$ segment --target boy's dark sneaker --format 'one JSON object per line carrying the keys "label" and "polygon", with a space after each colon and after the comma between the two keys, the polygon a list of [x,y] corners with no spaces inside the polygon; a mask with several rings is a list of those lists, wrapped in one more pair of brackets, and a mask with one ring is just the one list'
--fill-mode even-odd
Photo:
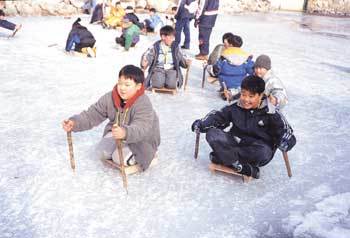
{"label": "boy's dark sneaker", "polygon": [[182,44],[181,49],[190,49],[190,47],[187,47],[183,45]]}
{"label": "boy's dark sneaker", "polygon": [[216,157],[214,153],[215,152],[210,152],[209,157],[210,161],[215,164],[220,164],[220,163]]}
{"label": "boy's dark sneaker", "polygon": [[256,179],[259,179],[260,175],[260,171],[258,167],[253,166],[249,164],[244,164],[241,171],[238,173],[244,174],[242,175],[250,176]]}

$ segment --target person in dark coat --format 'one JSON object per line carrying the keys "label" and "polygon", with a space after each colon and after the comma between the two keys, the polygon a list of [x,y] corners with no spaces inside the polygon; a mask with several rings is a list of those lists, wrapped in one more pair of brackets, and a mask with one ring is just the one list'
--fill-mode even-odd
{"label": "person in dark coat", "polygon": [[175,15],[176,22],[175,25],[175,32],[176,30],[175,39],[175,44],[179,45],[181,41],[181,37],[182,31],[184,32],[185,36],[184,44],[180,47],[184,49],[189,49],[190,47],[190,20],[194,18],[194,13],[192,9],[190,6],[197,3],[197,0],[180,0],[179,5],[179,6]]}
{"label": "person in dark coat", "polygon": [[82,52],[82,48],[93,48],[95,44],[96,41],[94,37],[90,31],[79,23],[81,20],[79,17],[73,24],[70,32],[67,39],[66,44],[65,50],[68,52],[72,50],[79,52]]}
{"label": "person in dark coat", "polygon": [[138,17],[134,12],[134,10],[132,6],[127,6],[126,10],[125,11],[126,14],[125,14],[124,18],[128,18],[131,22],[137,26],[142,30],[144,28],[144,24],[141,22],[140,21]]}
{"label": "person in dark coat", "polygon": [[[195,120],[192,126],[192,131],[206,133],[206,139],[210,146],[214,150],[210,154],[210,159],[213,163],[227,166],[244,175],[251,176],[255,178],[259,178],[259,167],[269,164],[277,147],[282,151],[288,151],[295,145],[296,140],[291,127],[281,113],[268,106],[269,102],[264,94],[265,86],[264,80],[257,76],[248,76],[241,82],[241,93],[240,98],[231,105],[226,106],[219,111],[212,111],[202,119]],[[223,129],[231,126],[228,132]]]}
{"label": "person in dark coat", "polygon": [[13,37],[16,33],[22,26],[21,24],[17,25],[11,22],[6,20],[5,18],[5,14],[3,10],[0,9],[0,27],[13,31],[12,35]]}
{"label": "person in dark coat", "polygon": [[104,4],[102,3],[98,3],[94,8],[90,22],[90,24],[97,23],[102,23],[103,19],[103,10]]}
{"label": "person in dark coat", "polygon": [[196,15],[195,23],[195,27],[197,27],[198,25],[199,31],[199,54],[198,54],[194,57],[199,60],[206,60],[208,59],[209,49],[209,45],[210,37],[211,33],[216,21],[219,7],[219,0],[200,0],[199,9]]}

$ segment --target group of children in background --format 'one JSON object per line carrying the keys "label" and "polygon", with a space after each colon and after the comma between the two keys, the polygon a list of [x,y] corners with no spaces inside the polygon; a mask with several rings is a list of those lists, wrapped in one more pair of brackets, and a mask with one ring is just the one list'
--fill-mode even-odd
{"label": "group of children in background", "polygon": [[[243,41],[240,36],[229,33],[225,33],[222,38],[222,44],[215,47],[214,52],[216,60],[212,60],[207,68],[210,75],[217,78],[221,86],[220,92],[226,87],[231,93],[231,98],[236,99],[229,105],[224,107],[220,110],[211,112],[203,118],[195,120],[190,128],[197,133],[206,133],[206,138],[212,150],[209,156],[212,163],[221,164],[231,168],[244,175],[259,178],[259,167],[263,166],[270,162],[277,148],[283,151],[288,151],[295,145],[296,140],[292,129],[280,111],[287,104],[287,93],[282,83],[275,75],[272,70],[270,57],[266,55],[260,55],[254,62],[252,55],[241,49]],[[160,144],[159,119],[145,91],[148,88],[166,88],[175,89],[183,85],[183,78],[180,68],[187,68],[191,64],[190,60],[185,58],[181,50],[189,48],[188,40],[180,47],[179,33],[176,29],[184,30],[186,36],[188,20],[192,19],[194,15],[179,16],[178,11],[173,18],[176,19],[175,29],[167,24],[159,29],[161,39],[155,42],[142,56],[140,64],[141,68],[131,65],[124,66],[119,72],[117,83],[113,89],[102,97],[87,110],[69,118],[62,123],[65,131],[81,131],[90,129],[108,119],[99,148],[102,157],[119,162],[118,154],[116,150],[116,141],[121,139],[126,160],[133,159],[143,170],[147,169],[154,158]],[[124,11],[118,2],[108,18],[102,18],[101,23],[107,26],[122,26],[122,35],[116,38],[116,43],[122,45],[127,50],[137,44],[141,30],[154,31],[161,20],[154,9],[150,9],[150,18],[141,23],[130,6]],[[95,39],[89,30],[80,24],[80,17],[73,24],[67,40],[65,49],[68,53],[72,50],[86,53],[92,57],[96,57]],[[6,21],[4,12],[0,9],[0,26],[15,32],[22,26]],[[181,1],[180,8],[186,8],[189,2]],[[148,74],[145,79],[144,73],[148,67]],[[98,3],[93,10],[99,9]],[[229,127],[229,131],[224,130]]]}

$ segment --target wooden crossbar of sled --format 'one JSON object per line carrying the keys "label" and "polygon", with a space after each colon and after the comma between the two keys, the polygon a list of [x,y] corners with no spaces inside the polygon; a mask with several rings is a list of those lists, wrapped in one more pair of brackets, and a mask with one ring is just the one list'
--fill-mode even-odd
{"label": "wooden crossbar of sled", "polygon": [[[209,166],[210,171],[214,172],[218,171],[230,174],[241,177],[244,183],[247,183],[253,179],[253,177],[240,174],[236,172],[232,169],[228,167],[225,166],[212,163]],[[287,171],[288,177],[292,177],[292,174],[290,165],[287,152],[283,152],[283,157]]]}
{"label": "wooden crossbar of sled", "polygon": [[174,89],[164,88],[164,87],[162,88],[152,88],[152,93],[158,92],[165,93],[172,93],[170,94],[175,95],[177,93],[177,89],[176,88]]}
{"label": "wooden crossbar of sled", "polygon": [[[175,95],[177,92],[177,88],[173,89],[171,89],[163,87],[164,88],[152,88],[152,93],[158,92],[165,93],[172,93],[170,94]],[[185,78],[183,86],[184,91],[186,90],[189,74],[190,66],[192,65],[188,65],[188,67],[186,69]]]}
{"label": "wooden crossbar of sled", "polygon": [[209,167],[210,171],[213,172],[219,171],[222,172],[235,175],[236,176],[242,177],[244,183],[250,182],[249,181],[253,178],[250,176],[248,176],[240,174],[236,172],[232,169],[228,167],[222,165],[211,163],[210,162]]}
{"label": "wooden crossbar of sled", "polygon": [[[141,167],[138,164],[131,166],[124,166],[126,175],[128,175],[140,172],[142,171]],[[121,170],[120,165],[114,162],[113,160],[109,159],[103,159],[102,161],[107,164],[113,168],[115,168],[119,170],[119,171]],[[158,157],[155,157],[152,161],[149,167],[152,167],[158,164]]]}

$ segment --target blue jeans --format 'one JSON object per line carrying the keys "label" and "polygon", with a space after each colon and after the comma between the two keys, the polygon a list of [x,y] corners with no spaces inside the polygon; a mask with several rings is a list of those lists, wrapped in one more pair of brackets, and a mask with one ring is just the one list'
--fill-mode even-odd
{"label": "blue jeans", "polygon": [[175,28],[176,33],[175,36],[175,44],[178,45],[179,45],[181,41],[181,37],[182,31],[184,31],[185,37],[184,46],[185,48],[189,48],[190,46],[190,19],[188,18],[182,18],[184,19],[179,19],[176,21]]}

